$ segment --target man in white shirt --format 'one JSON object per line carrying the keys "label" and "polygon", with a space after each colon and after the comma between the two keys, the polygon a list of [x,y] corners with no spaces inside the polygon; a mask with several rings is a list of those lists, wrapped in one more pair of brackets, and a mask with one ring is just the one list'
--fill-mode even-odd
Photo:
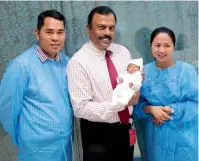
{"label": "man in white shirt", "polygon": [[132,59],[129,50],[125,47],[121,45],[112,43],[115,33],[116,16],[113,10],[106,6],[100,6],[93,9],[90,13],[88,17],[87,33],[90,38],[90,41],[83,45],[81,49],[74,54],[67,67],[67,72],[70,96],[75,116],[81,119],[81,131],[84,161],[132,161],[133,157],[133,151],[134,147],[129,145],[129,130],[132,126],[127,123],[127,125],[120,122],[118,112],[123,111],[124,109],[137,103],[139,96],[139,91],[136,93],[125,107],[121,106],[115,107],[112,106],[112,96],[113,88],[107,65],[105,54],[108,50],[111,54],[111,59],[117,71],[118,75],[122,73],[126,70],[126,64]]}

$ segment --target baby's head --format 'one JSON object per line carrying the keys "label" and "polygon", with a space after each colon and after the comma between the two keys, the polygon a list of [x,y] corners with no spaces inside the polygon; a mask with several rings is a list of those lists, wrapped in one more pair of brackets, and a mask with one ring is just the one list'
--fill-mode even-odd
{"label": "baby's head", "polygon": [[130,63],[127,67],[127,72],[131,74],[136,73],[134,72],[140,71],[140,67],[134,64]]}
{"label": "baby's head", "polygon": [[131,74],[132,74],[138,71],[142,72],[143,70],[143,59],[141,58],[137,59],[134,59],[130,61],[127,67],[127,72]]}

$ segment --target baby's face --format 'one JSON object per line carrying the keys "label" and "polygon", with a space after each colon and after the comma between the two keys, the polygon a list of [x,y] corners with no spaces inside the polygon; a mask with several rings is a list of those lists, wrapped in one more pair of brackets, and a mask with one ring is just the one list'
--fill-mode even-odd
{"label": "baby's face", "polygon": [[140,70],[140,67],[134,64],[129,64],[127,68],[128,73],[132,74],[135,73],[135,72]]}

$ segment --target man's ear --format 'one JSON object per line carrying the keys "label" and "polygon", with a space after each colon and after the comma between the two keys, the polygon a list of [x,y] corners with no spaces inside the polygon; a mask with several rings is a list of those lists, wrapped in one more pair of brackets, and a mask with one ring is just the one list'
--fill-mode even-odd
{"label": "man's ear", "polygon": [[89,24],[88,23],[86,27],[87,29],[87,34],[90,38],[91,25]]}
{"label": "man's ear", "polygon": [[39,42],[39,30],[37,29],[36,28],[34,32],[35,34],[36,38]]}

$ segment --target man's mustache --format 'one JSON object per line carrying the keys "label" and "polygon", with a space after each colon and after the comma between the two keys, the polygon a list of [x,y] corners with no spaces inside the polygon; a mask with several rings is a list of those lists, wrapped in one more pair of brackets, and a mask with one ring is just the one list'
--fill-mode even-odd
{"label": "man's mustache", "polygon": [[108,35],[103,35],[105,36],[101,36],[100,35],[99,40],[104,39],[112,40],[112,37]]}

